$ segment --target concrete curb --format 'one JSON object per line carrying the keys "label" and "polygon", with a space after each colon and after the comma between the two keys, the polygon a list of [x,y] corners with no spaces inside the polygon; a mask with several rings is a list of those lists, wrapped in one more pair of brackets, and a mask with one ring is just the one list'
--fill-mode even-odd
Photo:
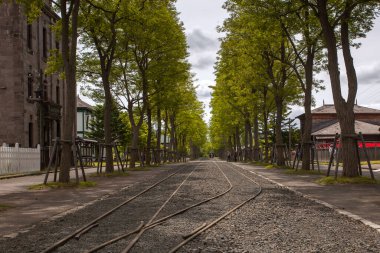
{"label": "concrete curb", "polygon": [[270,182],[288,190],[298,195],[327,207],[334,210],[340,214],[344,215],[354,220],[360,221],[361,222],[365,225],[370,227],[374,229],[379,233],[380,233],[380,225],[370,221],[360,216],[339,208],[333,205],[321,200],[312,197],[306,194],[304,194],[291,187],[287,186],[284,185],[271,179],[256,172],[248,170],[243,167],[239,164],[234,164],[242,169],[247,171],[260,177]]}
{"label": "concrete curb", "polygon": [[0,180],[10,179],[15,178],[29,176],[35,176],[44,174],[47,172],[32,172],[30,173],[16,174],[4,175],[0,176]]}

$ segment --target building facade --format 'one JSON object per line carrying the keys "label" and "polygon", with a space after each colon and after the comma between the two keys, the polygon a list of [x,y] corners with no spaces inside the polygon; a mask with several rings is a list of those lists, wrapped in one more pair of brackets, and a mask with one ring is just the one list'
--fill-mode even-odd
{"label": "building facade", "polygon": [[[333,142],[335,134],[341,132],[334,105],[330,104],[325,104],[317,109],[312,110],[312,137],[317,139],[319,143],[324,143],[329,144]],[[380,142],[380,110],[375,109],[357,105],[354,105],[355,123],[355,129],[356,133],[362,133],[366,141],[376,142]],[[304,113],[296,118],[300,119],[301,132],[303,132],[305,117]]]}
{"label": "building facade", "polygon": [[44,72],[47,66],[47,60],[53,49],[60,50],[60,41],[54,34],[51,27],[59,18],[52,10],[50,1],[46,1],[40,16],[33,23],[29,24],[21,6],[11,1],[4,1],[0,6],[0,121],[0,143],[7,143],[11,145],[18,143],[23,147],[34,147],[40,143],[42,147],[51,145],[54,138],[61,135],[61,112],[64,91],[64,82],[58,78],[58,75],[46,75]]}
{"label": "building facade", "polygon": [[92,106],[82,100],[81,100],[79,96],[77,96],[77,118],[76,122],[77,130],[77,136],[81,138],[85,138],[90,131],[89,124],[92,118]]}

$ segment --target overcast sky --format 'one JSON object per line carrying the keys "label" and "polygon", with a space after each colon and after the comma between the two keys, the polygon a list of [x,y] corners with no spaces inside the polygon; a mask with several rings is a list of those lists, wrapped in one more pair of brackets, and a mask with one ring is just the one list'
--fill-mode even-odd
{"label": "overcast sky", "polygon": [[[209,85],[214,85],[214,66],[218,49],[220,44],[218,39],[222,35],[217,33],[216,27],[223,24],[223,20],[227,17],[227,13],[222,7],[224,0],[177,0],[177,8],[180,13],[180,18],[184,23],[189,46],[189,51],[190,55],[189,60],[192,65],[192,70],[196,75],[196,81],[198,98],[205,104],[205,108],[206,114],[205,118],[208,122],[210,118],[210,110],[208,105],[211,97]],[[357,98],[359,105],[367,106],[380,109],[380,18],[378,18],[372,31],[367,34],[367,38],[361,41],[362,47],[357,50],[353,49],[353,56],[359,82],[359,86]],[[325,81],[326,90],[320,92],[315,96],[317,107],[321,106],[323,102],[332,104],[333,102],[328,76],[325,72],[318,76]],[[295,117],[303,112],[302,108],[294,107],[291,117]],[[342,69],[342,76],[345,76]],[[341,82],[345,82],[344,77]]]}

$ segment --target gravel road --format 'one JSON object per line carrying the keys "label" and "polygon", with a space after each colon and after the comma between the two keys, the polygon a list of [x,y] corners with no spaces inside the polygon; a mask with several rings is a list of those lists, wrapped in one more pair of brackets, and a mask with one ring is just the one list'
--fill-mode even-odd
{"label": "gravel road", "polygon": [[[188,234],[203,224],[211,222],[227,211],[256,194],[260,188],[263,192],[255,199],[250,201],[217,224],[199,235],[179,250],[179,252],[380,252],[380,234],[359,222],[343,216],[328,208],[271,183],[264,179],[226,162],[201,161],[178,165],[169,165],[166,174],[125,189],[114,195],[58,219],[42,223],[30,231],[12,239],[0,239],[0,252],[40,252],[86,223],[176,171],[177,173],[165,181],[119,209],[109,216],[98,222],[98,226],[92,229],[78,240],[72,239],[54,252],[83,252],[120,235],[132,231],[138,227],[142,220],[146,224],[168,198],[177,191],[162,209],[155,220],[226,191],[232,186],[231,190],[226,194],[183,213],[159,225],[145,231],[130,252],[168,252],[183,240],[182,236]],[[136,235],[132,235],[98,251],[99,252],[122,252]]]}

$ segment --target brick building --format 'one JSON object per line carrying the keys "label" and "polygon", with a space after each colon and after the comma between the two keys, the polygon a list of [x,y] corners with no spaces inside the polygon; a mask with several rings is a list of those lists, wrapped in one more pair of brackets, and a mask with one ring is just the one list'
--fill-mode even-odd
{"label": "brick building", "polygon": [[0,126],[0,143],[19,144],[24,147],[35,147],[38,143],[42,146],[49,146],[54,138],[60,135],[61,102],[64,101],[63,96],[64,83],[55,75],[48,75],[44,74],[51,49],[60,49],[60,42],[51,29],[51,27],[59,18],[52,10],[50,1],[46,1],[41,14],[33,23],[28,24],[26,17],[23,13],[22,7],[11,1],[6,1],[0,7]]}
{"label": "brick building", "polygon": [[[312,110],[312,136],[319,140],[319,142],[325,143],[329,143],[333,142],[334,137],[336,133],[340,133],[340,128],[338,120],[336,115],[336,111],[334,105],[330,104],[325,104],[317,109]],[[380,110],[375,109],[356,105],[354,106],[355,122],[355,129],[356,133],[362,132],[365,140],[367,141],[380,142]],[[301,132],[303,131],[304,123],[304,114],[297,116],[300,120]]]}

